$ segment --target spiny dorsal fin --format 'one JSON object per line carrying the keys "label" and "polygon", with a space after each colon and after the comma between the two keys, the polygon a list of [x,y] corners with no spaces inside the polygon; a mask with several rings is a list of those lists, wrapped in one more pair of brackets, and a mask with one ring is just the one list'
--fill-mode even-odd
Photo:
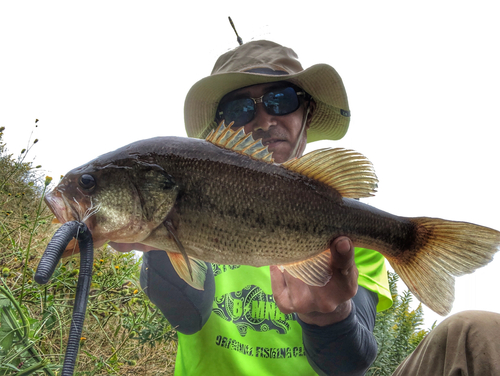
{"label": "spiny dorsal fin", "polygon": [[376,191],[378,180],[374,171],[373,166],[369,160],[361,154],[351,150],[338,148],[334,149],[320,149],[307,154],[300,158],[289,160],[281,165],[285,168],[326,184],[338,191],[344,197],[353,198],[357,198],[373,196]]}
{"label": "spiny dorsal fin", "polygon": [[263,145],[261,139],[256,140],[252,137],[252,133],[245,134],[243,127],[233,131],[231,128],[232,122],[227,128],[225,125],[223,120],[216,129],[211,131],[206,138],[206,141],[210,142],[220,147],[242,154],[247,155],[257,160],[261,160],[268,163],[273,163],[272,152],[268,152],[268,147]]}

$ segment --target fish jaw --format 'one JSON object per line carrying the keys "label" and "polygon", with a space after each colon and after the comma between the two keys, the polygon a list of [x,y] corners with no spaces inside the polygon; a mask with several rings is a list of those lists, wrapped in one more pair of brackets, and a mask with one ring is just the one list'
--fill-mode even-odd
{"label": "fish jaw", "polygon": [[79,192],[72,192],[70,195],[66,194],[66,190],[63,185],[59,185],[45,196],[44,200],[55,216],[60,223],[64,223],[76,220],[85,223],[91,231],[94,226],[92,219],[93,214],[97,211],[92,202],[91,198]]}
{"label": "fish jaw", "polygon": [[71,207],[67,205],[67,201],[63,197],[60,191],[59,192],[57,188],[46,194],[44,200],[46,204],[55,216],[60,223],[65,223],[69,221],[76,220],[74,213]]}
{"label": "fish jaw", "polygon": [[[85,213],[88,207],[84,201],[90,201],[88,200],[83,200],[81,204],[74,200],[73,205],[71,203],[65,196],[62,190],[57,187],[45,195],[44,200],[46,204],[55,216],[58,222],[62,224],[71,221],[76,221],[84,222],[92,233],[94,222],[91,218],[85,218],[83,213]],[[80,251],[78,243],[76,239],[72,239],[65,248],[62,257],[68,257],[79,253]],[[102,239],[94,239],[94,247],[100,247],[107,241]]]}

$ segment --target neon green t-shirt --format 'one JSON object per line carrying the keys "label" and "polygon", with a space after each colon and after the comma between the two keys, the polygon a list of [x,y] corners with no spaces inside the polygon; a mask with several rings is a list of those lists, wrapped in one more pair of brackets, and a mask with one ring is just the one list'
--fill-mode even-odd
{"label": "neon green t-shirt", "polygon": [[[302,340],[302,329],[292,314],[283,314],[277,307],[274,301],[271,288],[269,267],[258,268],[249,266],[229,265],[217,265],[213,265],[216,288],[212,314],[207,322],[199,332],[191,335],[178,334],[179,340],[175,371],[176,376],[206,375],[259,376],[287,376],[296,375],[307,376],[316,374],[307,361]],[[378,311],[386,309],[392,304],[391,296],[388,285],[385,260],[381,254],[371,250],[355,248],[355,261],[359,270],[358,284],[378,294],[379,300],[377,307]]]}

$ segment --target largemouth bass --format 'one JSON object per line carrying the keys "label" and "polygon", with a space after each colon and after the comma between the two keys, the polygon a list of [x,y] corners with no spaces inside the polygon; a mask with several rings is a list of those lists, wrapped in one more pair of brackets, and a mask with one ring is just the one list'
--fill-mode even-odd
{"label": "largemouth bass", "polygon": [[[272,156],[259,140],[255,141],[241,129],[236,131],[222,125],[205,140],[171,137],[161,137],[136,142],[101,156],[69,172],[46,198],[46,202],[61,223],[73,220],[85,221],[97,247],[109,241],[117,243],[141,243],[167,252],[179,276],[196,289],[204,289],[205,262],[259,266],[280,265],[292,275],[311,285],[321,286],[327,283],[331,275],[329,245],[335,237],[348,236],[356,246],[375,250],[383,254],[414,295],[441,316],[450,312],[454,298],[454,276],[470,273],[491,261],[500,244],[500,232],[473,224],[425,217],[409,218],[393,215],[360,202],[356,198],[371,196],[376,192],[377,179],[371,163],[361,154],[346,149],[322,149],[279,165],[272,162]],[[76,252],[71,245],[66,252]]]}

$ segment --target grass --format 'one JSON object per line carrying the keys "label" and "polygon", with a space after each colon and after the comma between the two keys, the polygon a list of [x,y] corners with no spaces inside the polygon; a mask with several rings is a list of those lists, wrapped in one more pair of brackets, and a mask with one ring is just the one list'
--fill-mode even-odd
{"label": "grass", "polygon": [[[34,141],[16,157],[8,153],[2,138],[4,129],[0,128],[0,267],[2,271],[0,278],[0,375],[60,375],[71,318],[74,297],[79,270],[79,257],[72,257],[61,260],[48,285],[37,285],[33,277],[40,258],[48,242],[59,225],[50,224],[53,216],[43,202],[43,197],[53,178],[42,176],[40,167],[26,161],[28,154],[38,141]],[[175,332],[160,312],[148,300],[139,285],[140,260],[130,253],[124,254],[118,253],[107,247],[96,250],[91,291],[75,375],[172,375],[177,344]]]}

